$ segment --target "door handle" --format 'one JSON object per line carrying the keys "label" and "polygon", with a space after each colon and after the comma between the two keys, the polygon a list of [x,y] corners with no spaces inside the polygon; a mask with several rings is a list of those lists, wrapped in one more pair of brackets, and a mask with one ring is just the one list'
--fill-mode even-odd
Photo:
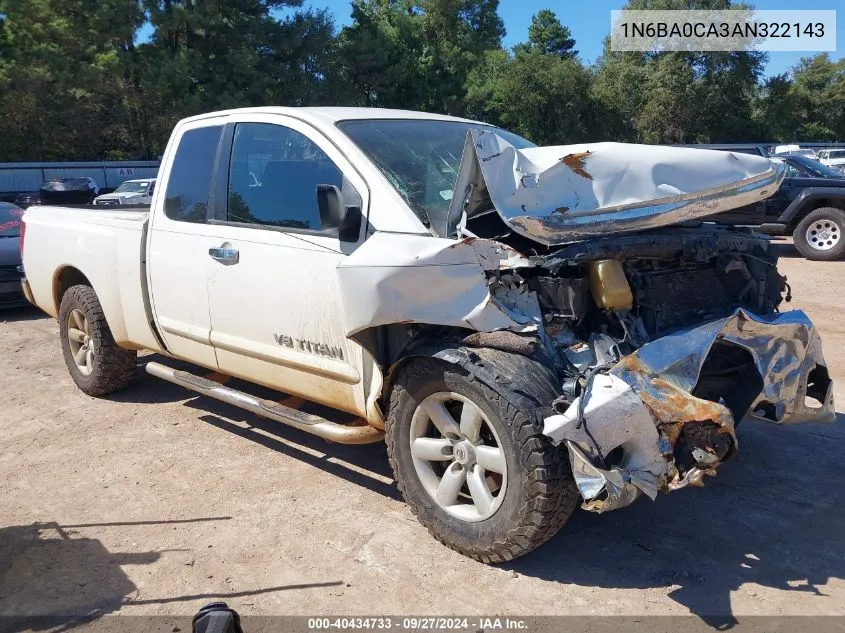
{"label": "door handle", "polygon": [[232,248],[231,244],[225,243],[217,248],[210,248],[208,252],[211,258],[221,263],[228,265],[238,264],[239,260],[239,250]]}

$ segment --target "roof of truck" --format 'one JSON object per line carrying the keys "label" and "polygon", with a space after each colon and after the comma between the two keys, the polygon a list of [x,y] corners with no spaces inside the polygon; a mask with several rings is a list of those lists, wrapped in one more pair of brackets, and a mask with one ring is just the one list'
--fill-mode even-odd
{"label": "roof of truck", "polygon": [[312,122],[328,123],[333,124],[340,121],[349,120],[372,119],[409,119],[475,122],[467,119],[445,115],[408,110],[357,107],[285,107],[269,106],[267,107],[243,108],[208,113],[188,118],[184,121],[192,121],[217,116],[239,113],[270,114],[286,115]]}

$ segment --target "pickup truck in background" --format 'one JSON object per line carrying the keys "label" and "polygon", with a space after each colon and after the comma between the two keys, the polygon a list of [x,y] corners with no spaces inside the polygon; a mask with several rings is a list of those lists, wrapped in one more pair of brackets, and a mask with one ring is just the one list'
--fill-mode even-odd
{"label": "pickup truck in background", "polygon": [[96,205],[150,205],[155,188],[156,179],[152,179],[136,179],[124,181],[113,192],[97,196],[93,202]]}
{"label": "pickup truck in background", "polygon": [[[147,373],[334,442],[365,443],[385,440],[395,479],[411,509],[438,540],[467,556],[490,563],[513,559],[539,546],[560,528],[579,504],[595,513],[621,508],[639,498],[698,484],[738,450],[736,425],[746,417],[777,423],[834,420],[832,390],[817,331],[802,311],[779,311],[787,288],[767,239],[751,231],[704,223],[714,213],[757,203],[775,194],[784,172],[762,157],[692,149],[604,143],[539,148],[511,133],[482,123],[424,113],[346,108],[259,108],[206,114],[179,122],[166,149],[150,209],[41,207],[23,216],[24,290],[29,300],[58,319],[63,356],[74,381],[86,394],[101,396],[129,386],[137,371],[137,350],[149,350],[205,368],[192,373],[155,360],[145,363]],[[279,392],[272,400],[232,386],[230,376]],[[776,471],[778,455],[758,455]],[[295,409],[286,395],[309,402]]]}

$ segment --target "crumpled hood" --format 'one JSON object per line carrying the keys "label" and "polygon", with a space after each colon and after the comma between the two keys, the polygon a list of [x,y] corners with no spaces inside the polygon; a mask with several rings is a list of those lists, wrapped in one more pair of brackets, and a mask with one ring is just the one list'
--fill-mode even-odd
{"label": "crumpled hood", "polygon": [[452,231],[465,212],[467,221],[475,214],[495,208],[505,222],[518,233],[546,245],[556,245],[614,233],[645,230],[702,218],[759,201],[775,194],[786,170],[764,158],[745,154],[691,148],[613,143],[600,143],[518,149],[493,132],[472,129],[467,137],[450,211],[447,230]]}

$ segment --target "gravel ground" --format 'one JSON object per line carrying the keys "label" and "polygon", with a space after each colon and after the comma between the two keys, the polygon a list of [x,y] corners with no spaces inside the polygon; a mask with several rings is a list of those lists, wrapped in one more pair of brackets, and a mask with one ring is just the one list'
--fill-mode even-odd
{"label": "gravel ground", "polygon": [[[0,370],[3,404],[0,414],[0,616],[110,614],[187,615],[219,595],[244,614],[511,614],[693,615],[719,625],[752,614],[793,615],[845,614],[845,471],[842,467],[843,415],[837,425],[802,425],[786,428],[751,422],[740,429],[741,453],[701,489],[684,490],[602,516],[579,511],[552,541],[531,555],[502,567],[485,566],[457,555],[431,539],[400,500],[389,473],[384,445],[349,447],[334,445],[143,375],[131,389],[106,399],[90,399],[74,387],[61,358],[56,323],[32,308],[0,314]],[[785,241],[781,266],[793,287],[793,307],[805,309],[820,328],[840,403],[845,403],[845,263],[804,262]]]}

